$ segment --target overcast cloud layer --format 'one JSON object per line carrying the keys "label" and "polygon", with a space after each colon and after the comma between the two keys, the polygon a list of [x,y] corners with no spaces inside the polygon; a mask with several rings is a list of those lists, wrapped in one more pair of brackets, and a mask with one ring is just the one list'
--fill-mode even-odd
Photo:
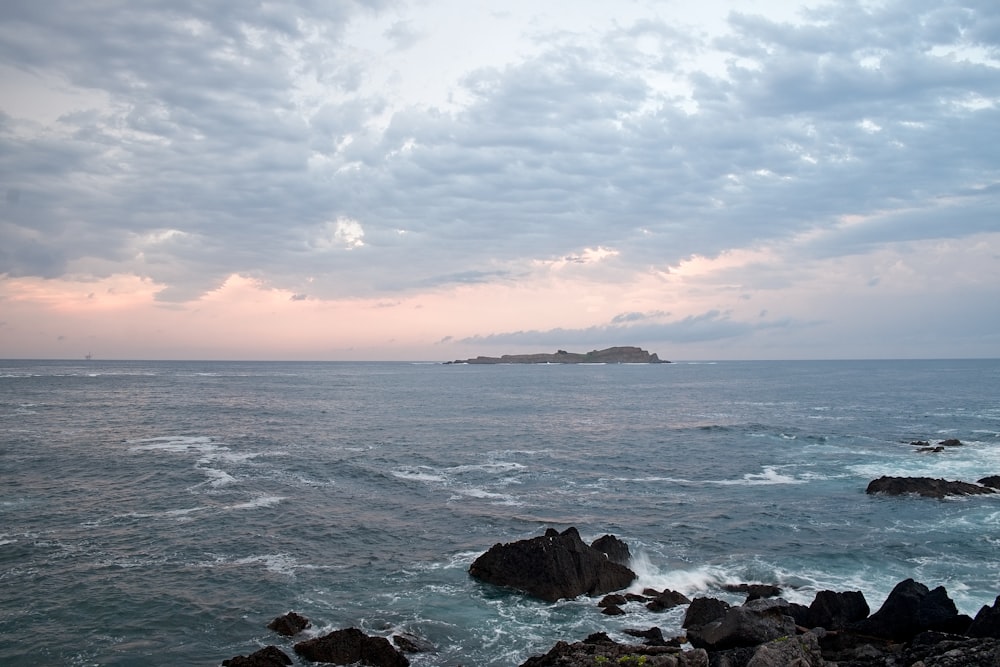
{"label": "overcast cloud layer", "polygon": [[[17,346],[34,330],[25,287],[133,276],[155,285],[153,307],[190,311],[235,275],[301,304],[368,303],[383,306],[488,287],[521,294],[556,269],[582,292],[620,284],[622,301],[561,323],[521,315],[498,321],[474,313],[460,326],[444,316],[407,349],[500,353],[513,349],[637,344],[695,350],[705,356],[783,357],[770,335],[800,336],[804,356],[866,356],[863,336],[901,336],[903,356],[998,356],[1000,351],[1000,8],[996,0],[840,2],[789,7],[787,3],[513,3],[493,13],[454,3],[335,0],[289,3],[9,1],[0,5],[0,336],[10,357],[34,352]],[[682,279],[689,307],[673,292],[639,298],[635,286],[651,276],[674,285],[700,262],[712,270]],[[837,297],[857,283],[873,298]],[[72,336],[66,331],[49,321],[44,336]],[[890,344],[870,349],[875,356],[894,356]]]}

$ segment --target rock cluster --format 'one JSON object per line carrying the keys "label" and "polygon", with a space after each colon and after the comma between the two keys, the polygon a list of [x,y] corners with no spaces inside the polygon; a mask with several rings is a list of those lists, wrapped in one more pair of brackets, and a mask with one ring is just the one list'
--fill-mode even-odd
{"label": "rock cluster", "polygon": [[996,492],[994,488],[985,484],[990,478],[985,478],[976,484],[960,481],[953,481],[924,477],[900,477],[884,476],[871,482],[866,489],[867,494],[906,495],[912,494],[939,499],[949,496],[957,496],[991,494]]}
{"label": "rock cluster", "polygon": [[620,346],[599,350],[595,350],[585,353],[575,353],[559,350],[554,353],[540,353],[517,355],[504,355],[500,357],[480,356],[464,360],[456,360],[445,364],[540,364],[555,363],[559,364],[604,363],[614,364],[621,363],[639,363],[658,364],[671,362],[658,359],[657,353],[650,353],[638,347],[630,346]]}

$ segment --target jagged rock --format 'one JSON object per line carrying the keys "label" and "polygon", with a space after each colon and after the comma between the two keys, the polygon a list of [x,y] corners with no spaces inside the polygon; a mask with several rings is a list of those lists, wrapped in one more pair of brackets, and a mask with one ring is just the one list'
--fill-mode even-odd
{"label": "jagged rock", "polygon": [[910,579],[906,579],[896,585],[880,609],[865,620],[849,625],[849,629],[857,633],[898,641],[908,640],[926,630],[937,630],[953,627],[960,619],[956,606],[942,586],[930,591],[925,585]]}
{"label": "jagged rock", "polygon": [[667,644],[663,637],[662,630],[658,627],[654,626],[646,630],[632,629],[623,629],[623,633],[633,637],[641,638],[646,640],[646,645],[653,646],[666,646]]}
{"label": "jagged rock", "polygon": [[918,635],[902,654],[902,664],[926,667],[995,667],[1000,664],[1000,640],[993,638],[969,638],[942,633],[928,632]]}
{"label": "jagged rock", "polygon": [[808,624],[798,623],[810,627],[820,627],[830,630],[838,630],[867,618],[870,612],[870,608],[862,592],[858,591],[838,592],[826,590],[817,593],[808,610]]}
{"label": "jagged rock", "polygon": [[583,641],[571,644],[563,641],[557,642],[555,646],[543,655],[532,657],[522,663],[520,667],[593,667],[603,664],[615,667],[643,664],[647,667],[709,667],[709,654],[701,648],[683,652],[680,648],[669,646],[651,646],[619,644],[608,638],[605,633],[595,633]]}
{"label": "jagged rock", "polygon": [[665,590],[646,604],[647,609],[656,612],[664,611],[678,606],[691,603],[691,600],[679,592],[669,590]]}
{"label": "jagged rock", "polygon": [[348,665],[360,663],[374,667],[408,667],[409,661],[404,655],[392,646],[388,640],[382,637],[370,637],[354,627],[335,631],[323,636],[295,644],[294,649],[295,653],[304,658],[313,662],[321,662]]}
{"label": "jagged rock", "polygon": [[629,548],[627,544],[615,536],[611,535],[604,535],[593,542],[591,546],[599,551],[604,552],[610,561],[623,565],[628,566],[631,560],[631,556]]}
{"label": "jagged rock", "polygon": [[782,595],[782,590],[778,585],[764,584],[755,584],[742,583],[738,584],[726,584],[722,588],[728,592],[743,593],[747,594],[747,601],[764,598],[776,597]]}
{"label": "jagged rock", "polygon": [[964,444],[960,440],[952,438],[953,439],[940,440],[938,444],[946,447],[961,446]]}
{"label": "jagged rock", "polygon": [[993,606],[984,606],[980,609],[966,633],[969,637],[980,638],[996,638],[1000,639],[1000,596],[998,596],[994,602]]}
{"label": "jagged rock", "polygon": [[610,594],[603,597],[596,605],[600,607],[619,606],[626,604],[628,600],[625,595],[617,594]]}
{"label": "jagged rock", "polygon": [[952,481],[922,477],[896,477],[884,476],[869,483],[865,493],[872,494],[900,495],[915,494],[927,497],[942,498],[951,495],[973,495],[995,493],[994,489],[985,486],[959,481]]}
{"label": "jagged rock", "polygon": [[268,623],[267,627],[278,634],[284,636],[293,636],[310,626],[310,621],[306,618],[294,612],[291,611],[284,615],[277,617]]}
{"label": "jagged rock", "polygon": [[292,661],[289,656],[275,646],[270,645],[246,656],[238,656],[222,661],[222,667],[283,667],[287,665],[291,665]]}
{"label": "jagged rock", "polygon": [[583,594],[595,596],[623,589],[629,586],[636,577],[635,573],[623,565],[613,562],[602,552],[584,543],[574,527],[561,533],[549,528],[544,536],[505,544],[497,544],[475,560],[469,570],[471,576],[491,584],[512,587],[544,600],[552,602],[565,598],[573,598]]}
{"label": "jagged rock", "polygon": [[687,638],[693,646],[707,649],[713,651],[742,647],[755,646],[782,637],[795,635],[796,629],[795,622],[789,614],[789,603],[781,598],[751,600],[740,607],[730,607],[722,618],[700,626],[688,628]]}
{"label": "jagged rock", "polygon": [[715,598],[698,597],[691,602],[686,612],[681,626],[686,629],[697,628],[722,619],[731,606],[726,602]]}
{"label": "jagged rock", "polygon": [[911,446],[920,447],[927,447],[931,444],[927,441],[917,440],[915,441],[911,441],[910,444]]}
{"label": "jagged rock", "polygon": [[602,608],[602,614],[612,616],[624,615],[626,612],[617,605],[607,605]]}
{"label": "jagged rock", "polygon": [[1000,489],[1000,475],[992,475],[980,479],[977,483],[988,487],[996,489]]}
{"label": "jagged rock", "polygon": [[746,664],[746,667],[820,667],[826,664],[821,651],[817,636],[810,631],[804,634],[777,638],[755,648],[752,656]]}

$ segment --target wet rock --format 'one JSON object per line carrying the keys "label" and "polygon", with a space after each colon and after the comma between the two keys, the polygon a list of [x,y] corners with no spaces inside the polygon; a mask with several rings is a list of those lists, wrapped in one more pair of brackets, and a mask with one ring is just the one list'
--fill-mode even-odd
{"label": "wet rock", "polygon": [[688,628],[687,639],[693,646],[713,651],[733,648],[755,646],[782,637],[793,636],[796,631],[795,621],[789,614],[789,603],[782,598],[752,600],[739,607],[730,607],[722,618],[697,627]]}
{"label": "wet rock", "polygon": [[939,441],[939,445],[947,447],[961,446],[964,444],[960,440],[956,439],[948,439]]}
{"label": "wet rock", "polygon": [[817,593],[808,610],[808,624],[801,624],[810,627],[820,627],[830,630],[838,630],[844,628],[853,623],[862,621],[869,616],[870,608],[862,592],[858,591],[838,592],[826,590]]}
{"label": "wet rock", "polygon": [[236,656],[221,663],[223,667],[283,667],[287,665],[291,665],[292,661],[289,656],[272,644],[246,656]]}
{"label": "wet rock", "polygon": [[405,656],[391,645],[389,641],[382,637],[370,637],[354,627],[335,631],[323,636],[295,644],[294,652],[308,661],[331,663],[341,665],[349,665],[357,663],[374,667],[408,667],[409,662]]}
{"label": "wet rock", "polygon": [[725,584],[722,589],[736,593],[745,593],[747,596],[747,601],[764,598],[777,597],[782,594],[782,590],[778,585],[764,584],[755,584],[742,583],[738,584]]}
{"label": "wet rock", "polygon": [[278,634],[284,636],[293,636],[310,626],[310,621],[306,618],[294,612],[288,612],[287,614],[277,617],[268,623],[267,627]]}
{"label": "wet rock", "polygon": [[608,638],[605,633],[596,633],[583,641],[570,644],[561,640],[544,655],[534,656],[522,663],[520,667],[593,667],[603,665],[611,667],[625,667],[642,664],[646,667],[709,667],[709,654],[701,649],[686,651],[670,646],[652,646],[620,644]]}
{"label": "wet rock", "polygon": [[691,600],[682,594],[678,592],[670,590],[665,590],[646,604],[647,609],[656,612],[664,611],[681,605],[690,604]]}
{"label": "wet rock", "polygon": [[902,653],[902,665],[920,665],[924,667],[995,667],[1000,664],[1000,640],[993,638],[968,638],[944,633],[928,632],[917,636],[910,645]]}
{"label": "wet rock", "polygon": [[996,638],[1000,639],[1000,596],[998,596],[992,606],[983,606],[976,615],[973,621],[965,633],[970,637],[979,638]]}
{"label": "wet rock", "polygon": [[610,561],[623,565],[628,566],[631,560],[631,555],[628,545],[617,537],[608,534],[603,536],[592,542],[591,546],[595,549],[605,554]]}
{"label": "wet rock", "polygon": [[595,596],[623,589],[629,586],[636,577],[635,573],[625,566],[610,560],[603,552],[584,543],[575,528],[570,528],[562,533],[549,529],[544,536],[505,544],[497,544],[474,561],[469,570],[471,576],[488,583],[517,589],[544,600],[552,602],[565,598],[573,598],[583,594]]}
{"label": "wet rock", "polygon": [[880,609],[865,620],[848,625],[853,632],[896,641],[910,640],[922,631],[930,630],[953,629],[961,620],[956,607],[944,588],[940,587],[930,590],[924,585],[910,578],[897,584]]}
{"label": "wet rock", "polygon": [[819,667],[826,664],[816,634],[809,632],[797,636],[793,635],[780,637],[760,645],[753,649],[752,653],[746,663],[746,667],[787,667],[791,666],[812,667]]}
{"label": "wet rock", "polygon": [[435,648],[429,641],[409,633],[403,633],[401,634],[396,634],[392,636],[392,641],[399,650],[405,653],[425,653],[434,652]]}
{"label": "wet rock", "polygon": [[995,489],[1000,489],[1000,475],[992,475],[994,476],[988,476],[981,479],[976,483]]}
{"label": "wet rock", "polygon": [[617,594],[611,594],[603,597],[596,605],[600,607],[619,606],[626,604],[628,600],[625,595]]}
{"label": "wet rock", "polygon": [[602,614],[612,616],[617,616],[627,614],[621,607],[612,604],[602,607]]}
{"label": "wet rock", "polygon": [[632,629],[623,629],[623,633],[633,637],[644,639],[646,640],[646,645],[657,646],[663,646],[667,645],[662,633],[662,630],[658,627],[654,626],[646,630]]}
{"label": "wet rock", "polygon": [[959,481],[952,481],[922,477],[896,477],[884,476],[869,483],[865,493],[872,494],[901,495],[914,494],[927,497],[942,498],[952,495],[974,495],[995,493],[994,489],[980,485]]}
{"label": "wet rock", "polygon": [[713,598],[702,597],[698,597],[691,602],[686,612],[681,626],[686,629],[697,628],[722,619],[730,608],[730,606],[727,602]]}

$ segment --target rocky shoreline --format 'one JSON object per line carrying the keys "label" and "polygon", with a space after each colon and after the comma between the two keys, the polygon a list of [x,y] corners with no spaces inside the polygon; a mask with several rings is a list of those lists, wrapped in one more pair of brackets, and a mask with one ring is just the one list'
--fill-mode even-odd
{"label": "rocky shoreline", "polygon": [[[676,591],[645,589],[640,593],[623,593],[638,577],[629,567],[631,555],[628,545],[614,535],[605,535],[587,545],[574,527],[561,532],[550,528],[540,537],[496,544],[476,559],[469,568],[470,576],[485,583],[510,589],[549,602],[586,596],[600,598],[596,603],[606,615],[624,616],[637,604],[654,613],[686,605],[681,636],[665,638],[660,627],[625,629],[624,633],[641,641],[620,644],[601,631],[576,642],[559,641],[546,653],[528,658],[520,667],[591,667],[605,665],[680,667],[1000,667],[1000,594],[991,606],[983,606],[974,618],[961,614],[943,586],[932,589],[910,578],[898,583],[878,610],[873,614],[862,591],[819,591],[809,606],[787,602],[779,585],[763,582],[727,586],[725,590],[747,595],[739,606],[711,596],[691,599]],[[434,653],[435,648],[422,638],[408,635],[370,636],[353,627],[294,643],[293,650],[303,660],[313,663],[383,667],[408,667],[408,653]],[[988,476],[975,484],[918,477],[884,477],[869,483],[866,493],[941,498],[953,495],[993,494],[1000,485],[999,476]],[[292,664],[291,657],[272,644],[246,656],[236,656],[222,662],[223,667],[279,667]],[[267,627],[281,636],[295,637],[311,626],[309,620],[292,611],[271,621]]]}
{"label": "rocky shoreline", "polygon": [[457,364],[588,364],[659,364],[672,362],[659,359],[657,353],[650,353],[638,347],[628,346],[621,346],[599,350],[595,350],[585,353],[576,353],[559,350],[554,353],[541,353],[517,355],[504,355],[500,357],[479,356],[474,358],[445,362],[446,365]]}

